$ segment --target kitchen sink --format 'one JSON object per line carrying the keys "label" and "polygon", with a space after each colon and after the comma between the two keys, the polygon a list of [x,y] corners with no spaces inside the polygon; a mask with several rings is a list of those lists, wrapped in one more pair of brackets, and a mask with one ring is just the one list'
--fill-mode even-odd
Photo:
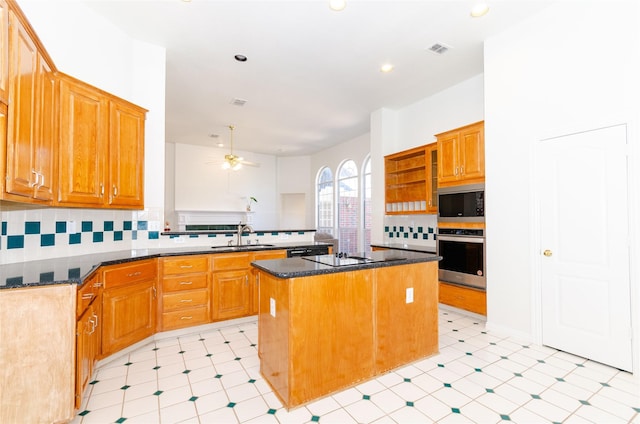
{"label": "kitchen sink", "polygon": [[253,245],[231,246],[212,246],[211,248],[215,250],[226,251],[242,251],[257,250],[269,248],[275,246],[272,244],[251,244]]}

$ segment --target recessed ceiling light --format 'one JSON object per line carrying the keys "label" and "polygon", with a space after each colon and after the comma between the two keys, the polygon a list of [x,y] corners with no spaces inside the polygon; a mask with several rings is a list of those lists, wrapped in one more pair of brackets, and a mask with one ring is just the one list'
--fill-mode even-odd
{"label": "recessed ceiling light", "polygon": [[346,5],[346,0],[330,0],[329,2],[329,6],[332,10],[337,11],[341,11],[345,9]]}
{"label": "recessed ceiling light", "polygon": [[485,3],[478,3],[472,8],[470,13],[472,17],[481,17],[487,14],[489,10],[489,6]]}
{"label": "recessed ceiling light", "polygon": [[247,61],[247,57],[243,55],[239,54],[238,54],[234,56],[235,60],[239,61],[240,62],[245,62]]}
{"label": "recessed ceiling light", "polygon": [[391,64],[387,63],[388,64],[384,64],[380,67],[380,71],[384,73],[386,73],[391,72],[394,68],[395,67]]}

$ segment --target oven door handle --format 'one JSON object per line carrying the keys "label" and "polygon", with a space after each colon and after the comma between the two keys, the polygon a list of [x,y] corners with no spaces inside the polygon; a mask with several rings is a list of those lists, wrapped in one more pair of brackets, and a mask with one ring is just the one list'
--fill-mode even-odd
{"label": "oven door handle", "polygon": [[473,243],[477,243],[479,244],[484,243],[485,238],[483,237],[476,237],[460,236],[438,235],[436,240],[445,241],[464,242]]}

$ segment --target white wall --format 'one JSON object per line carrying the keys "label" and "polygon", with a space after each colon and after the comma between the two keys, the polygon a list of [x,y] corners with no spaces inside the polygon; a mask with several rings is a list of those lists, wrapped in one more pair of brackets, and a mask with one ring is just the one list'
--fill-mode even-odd
{"label": "white wall", "polygon": [[259,163],[258,167],[244,165],[239,171],[223,170],[222,165],[226,151],[213,147],[175,143],[175,211],[244,211],[250,197],[254,197],[259,201],[252,205],[254,229],[278,229],[278,200],[276,178],[276,160],[275,156],[239,151],[235,153],[249,161]]}
{"label": "white wall", "polygon": [[[631,258],[640,258],[638,240],[640,217],[638,193],[640,189],[639,166],[640,141],[638,131],[640,112],[640,11],[637,1],[620,2],[591,2],[581,2],[579,9],[574,2],[561,2],[546,9],[541,13],[488,40],[485,45],[485,109],[487,228],[488,322],[491,327],[534,339],[539,336],[536,277],[538,253],[535,202],[536,181],[535,142],[540,139],[622,123],[628,123],[630,148]],[[632,262],[632,301],[636,333],[636,368],[639,360],[639,286],[640,274],[637,260]]]}

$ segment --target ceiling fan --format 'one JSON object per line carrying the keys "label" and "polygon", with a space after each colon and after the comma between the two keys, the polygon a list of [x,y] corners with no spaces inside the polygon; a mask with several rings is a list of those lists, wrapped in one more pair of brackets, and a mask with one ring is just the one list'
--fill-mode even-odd
{"label": "ceiling fan", "polygon": [[244,165],[253,166],[258,167],[260,164],[244,160],[243,157],[238,156],[233,154],[233,134],[234,126],[232,125],[227,126],[230,130],[230,153],[224,156],[224,161],[222,165],[222,169],[239,170]]}

